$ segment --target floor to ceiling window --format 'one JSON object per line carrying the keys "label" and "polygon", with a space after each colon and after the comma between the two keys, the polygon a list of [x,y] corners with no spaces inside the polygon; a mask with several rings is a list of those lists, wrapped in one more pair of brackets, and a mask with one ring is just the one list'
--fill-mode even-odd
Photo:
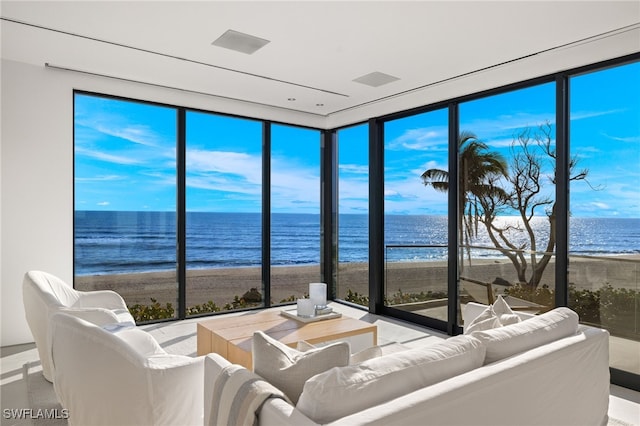
{"label": "floor to ceiling window", "polygon": [[[320,234],[320,131],[312,129],[269,124],[265,122],[81,92],[76,92],[74,118],[74,189],[74,286],[80,290],[113,289],[122,295],[137,321],[149,321],[292,302],[308,293],[308,283],[321,280],[320,261],[322,244]],[[269,249],[270,259],[264,266],[265,243]],[[265,193],[269,198],[270,211],[264,211]],[[269,176],[270,188],[264,189],[265,172]],[[266,143],[264,128],[271,128]],[[264,229],[267,214],[270,233]],[[270,155],[269,162],[264,162],[263,155]],[[263,170],[263,164],[269,164],[270,170]]]}
{"label": "floor to ceiling window", "polygon": [[491,304],[497,295],[505,297],[510,305],[522,309],[530,306],[532,311],[539,312],[554,306],[556,237],[555,186],[556,155],[555,138],[555,83],[547,83],[461,103],[459,107],[458,172],[459,179],[458,204],[458,232],[459,244],[458,267],[461,302],[472,301]]}
{"label": "floor to ceiling window", "polygon": [[320,211],[320,131],[283,125],[271,125],[271,210],[270,214],[271,224],[270,244],[271,254],[271,299],[273,304],[289,302],[308,294],[309,283],[321,281],[320,262],[321,245],[320,226],[321,222]]}
{"label": "floor to ceiling window", "polygon": [[442,109],[384,122],[384,251],[385,261],[384,306],[447,322],[448,287],[447,277],[448,241],[448,200],[446,190],[440,186],[426,185],[423,175],[427,170],[439,170],[439,177],[446,180],[448,165],[448,110]]}
{"label": "floor to ceiling window", "polygon": [[581,174],[585,178],[571,181],[570,192],[569,247],[569,306],[578,312],[582,322],[606,328],[610,333],[610,366],[619,370],[640,376],[640,61],[570,77],[570,153],[575,168],[574,175]]}
{"label": "floor to ceiling window", "polygon": [[[569,168],[557,164],[556,133],[556,94],[565,75],[558,75],[558,88],[552,75],[538,84],[450,102],[449,107],[410,115],[400,113],[336,131],[337,153],[321,148],[321,131],[80,92],[74,94],[74,285],[81,290],[108,288],[120,291],[139,321],[183,317],[177,307],[192,315],[230,309],[288,303],[308,293],[308,283],[322,280],[323,273],[335,278],[336,297],[366,306],[373,293],[373,306],[425,324],[463,325],[449,315],[468,300],[489,303],[501,294],[512,306],[539,312],[552,308],[567,292],[569,306],[578,311],[583,322],[607,328],[611,333],[611,364],[615,371],[640,375],[639,343],[640,207],[640,149],[640,64],[635,62],[621,64],[620,59],[569,74]],[[325,192],[324,212],[336,212],[334,247],[323,253],[323,226],[321,202],[323,158],[336,157],[337,194]],[[568,173],[570,192],[567,211],[556,211],[557,181],[557,170]],[[561,270],[555,271],[558,242],[565,242],[569,261],[566,283]],[[176,247],[182,237],[186,244],[186,275],[183,280]],[[456,165],[458,194],[449,194],[449,166]],[[569,217],[567,235],[555,234],[556,220]],[[321,264],[321,253],[332,254],[334,270]],[[448,259],[455,234],[458,259]],[[459,299],[448,294],[453,285],[458,286]],[[366,150],[384,139],[373,156]],[[181,194],[185,194],[185,212],[180,212]],[[382,261],[370,264],[371,253]],[[179,158],[185,152],[184,171]],[[374,216],[378,227],[369,229]],[[446,266],[457,264],[455,274]]]}
{"label": "floor to ceiling window", "polygon": [[187,111],[186,116],[186,297],[187,315],[258,306],[263,306],[262,258],[262,122],[201,112]]}
{"label": "floor to ceiling window", "polygon": [[369,292],[369,267],[368,263],[369,249],[369,201],[368,197],[369,187],[368,124],[362,124],[357,126],[341,129],[337,132],[338,192],[338,254],[336,297],[359,305],[368,306]]}
{"label": "floor to ceiling window", "polygon": [[175,317],[178,294],[176,271],[176,109],[162,106],[75,93],[74,100],[74,258],[75,287],[80,290],[111,289],[121,294],[135,317],[141,320],[150,320]]}

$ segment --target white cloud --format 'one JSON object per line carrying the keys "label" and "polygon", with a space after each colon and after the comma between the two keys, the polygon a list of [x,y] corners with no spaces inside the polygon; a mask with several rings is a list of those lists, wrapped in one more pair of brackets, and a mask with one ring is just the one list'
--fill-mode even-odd
{"label": "white cloud", "polygon": [[261,195],[262,190],[260,185],[248,185],[245,183],[231,180],[224,176],[213,176],[199,177],[189,176],[187,179],[187,187],[231,193]]}
{"label": "white cloud", "polygon": [[339,186],[339,194],[340,200],[355,199],[368,199],[369,189],[369,184],[368,179],[355,179],[351,178],[341,177],[338,184]]}
{"label": "white cloud", "polygon": [[314,210],[319,207],[320,199],[320,185],[319,170],[317,167],[301,165],[296,165],[293,159],[273,157],[272,162],[271,186],[272,202],[273,207],[282,209],[289,207],[299,211],[305,205]]}
{"label": "white cloud", "polygon": [[134,158],[127,156],[120,155],[110,154],[104,152],[83,148],[76,145],[75,151],[76,155],[80,155],[111,163],[119,164],[124,165],[135,165],[143,163],[139,158]]}
{"label": "white cloud", "polygon": [[389,213],[402,214],[408,213],[417,214],[428,212],[430,214],[446,214],[447,208],[447,193],[435,191],[432,187],[424,185],[419,176],[411,175],[403,179],[399,179],[391,181],[386,180],[384,193],[385,201],[385,212]]}
{"label": "white cloud", "polygon": [[124,125],[118,126],[117,124],[109,123],[108,125],[98,124],[95,125],[94,130],[107,135],[117,137],[131,142],[137,144],[153,147],[160,145],[162,138],[153,131],[149,126],[143,125]]}
{"label": "white cloud", "polygon": [[126,177],[117,175],[97,175],[99,176],[89,177],[76,177],[75,180],[77,182],[102,182],[122,180],[126,179]]}
{"label": "white cloud", "polygon": [[346,173],[357,174],[364,174],[368,175],[369,173],[369,166],[367,165],[349,164],[340,164],[339,167],[340,172]]}
{"label": "white cloud", "polygon": [[597,117],[605,115],[614,114],[625,112],[625,109],[612,109],[614,110],[596,111],[580,111],[574,112],[573,110],[570,114],[570,119],[571,121]]}
{"label": "white cloud", "polygon": [[[222,151],[188,150],[187,155],[187,187],[224,192],[226,197],[239,195],[239,200],[247,196],[258,197],[262,194],[262,156],[236,152]],[[289,209],[300,211],[308,207],[314,211],[318,210],[320,198],[320,190],[319,171],[317,167],[296,164],[295,159],[274,156],[271,160],[272,169],[271,178],[271,196],[274,209],[284,210]]]}
{"label": "white cloud", "polygon": [[[494,118],[484,119],[477,119],[460,123],[460,130],[471,132],[476,135],[479,139],[488,143],[490,139],[493,147],[498,141],[502,141],[503,146],[509,146],[515,136],[521,129],[530,128],[535,131],[539,126],[549,122],[552,126],[555,122],[555,113],[539,113],[535,114],[525,113],[519,113],[515,114],[509,114],[499,115]],[[511,137],[505,138],[505,133],[509,134]]]}
{"label": "white cloud", "polygon": [[[137,115],[130,116],[123,113],[117,113],[115,108],[119,104],[106,99],[104,109],[101,107],[92,107],[89,112],[85,112],[79,111],[80,106],[76,105],[76,114],[75,118],[76,130],[76,142],[89,138],[94,140],[100,137],[101,134],[122,139],[134,144],[152,147],[171,145],[175,145],[175,134],[165,136],[159,133],[152,127],[145,123],[136,122]],[[147,121],[147,116],[139,116],[139,119],[143,117]],[[172,139],[169,142],[167,136]],[[82,133],[77,133],[79,129]]]}
{"label": "white cloud", "polygon": [[498,138],[496,139],[484,140],[484,142],[488,145],[490,149],[509,148],[513,145],[514,141],[514,138]]}
{"label": "white cloud", "polygon": [[433,160],[431,160],[426,162],[419,168],[413,170],[412,173],[413,173],[419,177],[427,170],[434,169],[445,170],[449,169],[447,164],[442,164],[437,161]]}
{"label": "white cloud", "polygon": [[591,202],[590,205],[598,209],[607,210],[611,208],[612,207],[603,202]]}
{"label": "white cloud", "polygon": [[609,139],[616,141],[627,143],[636,143],[640,142],[640,135],[625,137],[617,137],[609,135],[605,133],[601,133],[603,136]]}
{"label": "white cloud", "polygon": [[262,180],[262,161],[261,156],[235,152],[223,151],[188,150],[186,156],[186,167],[189,174],[194,175],[200,175],[201,177],[218,174],[224,174],[233,175],[249,183],[260,184]]}
{"label": "white cloud", "polygon": [[431,127],[427,128],[421,128],[407,129],[403,134],[387,143],[387,149],[396,150],[403,150],[436,151],[446,152],[448,149],[448,136],[446,128],[438,128]]}

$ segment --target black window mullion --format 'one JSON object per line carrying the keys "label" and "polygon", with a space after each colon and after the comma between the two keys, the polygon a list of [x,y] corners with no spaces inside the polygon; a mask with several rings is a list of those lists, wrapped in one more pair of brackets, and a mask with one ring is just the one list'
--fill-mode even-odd
{"label": "black window mullion", "polygon": [[459,295],[458,256],[459,247],[458,240],[458,216],[459,212],[458,201],[458,192],[464,188],[458,188],[458,164],[459,146],[458,142],[459,136],[459,122],[458,103],[452,102],[449,106],[448,110],[449,114],[448,136],[449,142],[449,162],[448,167],[449,171],[448,210],[448,268],[447,272],[448,280],[448,308],[447,331],[449,335],[459,334],[460,330],[458,323],[458,317],[460,316]]}
{"label": "black window mullion", "polygon": [[321,135],[321,226],[321,280],[327,284],[327,296],[328,300],[334,299],[336,294],[336,281],[335,281],[337,266],[337,177],[336,130],[324,130]]}
{"label": "black window mullion", "polygon": [[262,281],[265,308],[271,306],[271,224],[271,153],[271,122],[265,121],[263,123],[262,171]]}
{"label": "black window mullion", "polygon": [[556,306],[568,306],[568,241],[569,219],[569,190],[570,180],[569,157],[569,82],[566,75],[557,75],[556,80],[556,171],[556,193],[555,214],[556,225],[555,236],[556,240],[555,279],[556,284],[555,299]]}
{"label": "black window mullion", "polygon": [[369,213],[369,312],[378,314],[384,310],[384,132],[382,122],[376,119],[370,119],[369,125]]}
{"label": "black window mullion", "polygon": [[180,107],[177,111],[177,196],[176,211],[177,225],[177,261],[178,295],[178,318],[182,319],[186,318],[186,110]]}

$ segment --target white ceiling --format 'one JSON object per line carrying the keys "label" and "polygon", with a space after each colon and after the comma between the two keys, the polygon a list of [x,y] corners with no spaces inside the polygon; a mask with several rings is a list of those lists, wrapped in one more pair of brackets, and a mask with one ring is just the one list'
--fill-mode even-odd
{"label": "white ceiling", "polygon": [[[114,1],[108,2],[86,1],[2,1],[2,58],[43,66],[46,62],[54,66],[261,104],[321,116],[328,127],[337,126],[574,67],[640,51],[640,1],[537,1],[254,1],[159,1]],[[269,40],[265,47],[250,55],[214,46],[211,42],[230,29]],[[376,88],[352,81],[373,71],[394,75],[398,80]]]}

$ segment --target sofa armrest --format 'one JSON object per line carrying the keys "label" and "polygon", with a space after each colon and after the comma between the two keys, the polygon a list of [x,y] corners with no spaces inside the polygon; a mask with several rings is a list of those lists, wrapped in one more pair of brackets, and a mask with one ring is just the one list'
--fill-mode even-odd
{"label": "sofa armrest", "polygon": [[73,307],[85,308],[92,307],[100,307],[112,310],[122,310],[129,311],[124,300],[118,293],[110,290],[100,290],[98,291],[89,291],[85,292],[79,290],[78,294],[79,298]]}
{"label": "sofa armrest", "polygon": [[[278,398],[271,398],[264,403],[258,415],[259,426],[281,426],[286,424],[300,426],[317,426],[317,424],[307,417],[293,406],[282,399]],[[211,401],[213,393],[213,387],[217,377],[223,369],[232,364],[221,355],[212,353],[205,356],[204,365],[204,425],[211,425],[210,421]]]}
{"label": "sofa armrest", "polygon": [[205,426],[210,424],[210,418],[212,402],[212,398],[214,389],[214,384],[222,369],[232,364],[219,354],[212,353],[204,356],[204,389],[203,393],[204,403],[204,424]]}
{"label": "sofa armrest", "polygon": [[285,425],[308,426],[317,426],[319,424],[310,419],[296,408],[282,399],[278,398],[271,398],[265,402],[258,415],[259,426],[280,426]]}
{"label": "sofa armrest", "polygon": [[203,424],[203,388],[202,384],[204,369],[204,356],[194,358],[180,355],[163,354],[150,356],[147,361],[149,388],[154,409],[154,425],[183,425],[187,426]]}

